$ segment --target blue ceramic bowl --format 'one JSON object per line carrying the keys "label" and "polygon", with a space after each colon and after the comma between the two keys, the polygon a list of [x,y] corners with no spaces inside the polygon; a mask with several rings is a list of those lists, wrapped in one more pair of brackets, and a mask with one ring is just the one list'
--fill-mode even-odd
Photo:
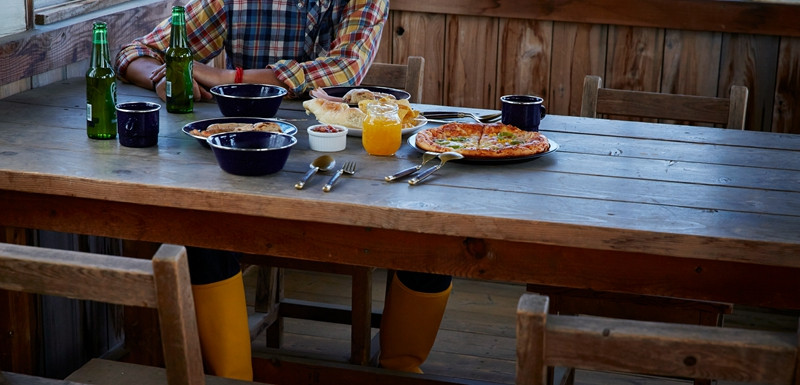
{"label": "blue ceramic bowl", "polygon": [[275,116],[284,96],[288,93],[286,89],[278,86],[259,84],[227,84],[212,87],[210,91],[215,97],[216,101],[221,112],[224,116],[233,117],[258,117],[271,118]]}
{"label": "blue ceramic bowl", "polygon": [[284,166],[289,155],[291,148],[297,143],[297,139],[293,136],[281,133],[249,131],[247,132],[234,132],[211,135],[207,140],[221,168],[226,172],[237,175],[252,176],[266,175],[280,171]]}

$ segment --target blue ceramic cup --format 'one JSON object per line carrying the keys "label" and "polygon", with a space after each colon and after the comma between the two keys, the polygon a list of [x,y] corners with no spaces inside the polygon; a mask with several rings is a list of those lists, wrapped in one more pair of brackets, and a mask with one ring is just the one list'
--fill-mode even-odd
{"label": "blue ceramic cup", "polygon": [[526,131],[538,131],[541,119],[546,116],[546,110],[541,97],[529,95],[506,95],[501,97],[502,109],[502,123],[514,126]]}
{"label": "blue ceramic cup", "polygon": [[127,102],[116,104],[118,137],[121,145],[128,147],[149,147],[157,144],[159,131],[159,116],[160,104],[149,102]]}

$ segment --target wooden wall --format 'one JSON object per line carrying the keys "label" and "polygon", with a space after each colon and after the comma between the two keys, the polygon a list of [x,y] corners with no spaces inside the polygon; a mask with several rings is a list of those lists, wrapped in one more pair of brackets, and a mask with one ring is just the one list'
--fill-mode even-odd
{"label": "wooden wall", "polygon": [[[548,113],[578,116],[583,78],[588,74],[602,76],[606,87],[648,91],[728,97],[730,85],[744,85],[750,90],[746,129],[800,134],[800,113],[800,5],[780,5],[743,1],[734,2],[717,0],[671,2],[667,8],[657,0],[590,0],[580,1],[510,0],[478,0],[467,2],[393,0],[390,19],[385,30],[377,61],[401,63],[411,54],[425,57],[425,86],[423,97],[425,103],[499,109],[499,96],[512,93],[535,94],[544,97]],[[773,20],[768,25],[758,20]]]}

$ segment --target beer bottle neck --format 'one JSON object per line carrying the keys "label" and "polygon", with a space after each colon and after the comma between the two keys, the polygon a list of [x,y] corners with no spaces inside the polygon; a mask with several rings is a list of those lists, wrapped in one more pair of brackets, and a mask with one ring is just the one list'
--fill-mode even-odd
{"label": "beer bottle neck", "polygon": [[93,46],[90,61],[90,66],[95,67],[110,68],[109,50],[106,30],[102,29],[93,30]]}
{"label": "beer bottle neck", "polygon": [[178,48],[188,48],[188,42],[185,23],[185,13],[181,11],[177,11],[173,10],[171,25],[170,46]]}

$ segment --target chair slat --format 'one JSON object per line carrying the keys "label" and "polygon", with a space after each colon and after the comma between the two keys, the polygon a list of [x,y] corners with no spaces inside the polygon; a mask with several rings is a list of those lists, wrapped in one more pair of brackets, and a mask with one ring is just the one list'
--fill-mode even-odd
{"label": "chair slat", "polygon": [[745,124],[748,94],[748,88],[741,86],[731,86],[730,97],[717,97],[662,93],[604,88],[602,86],[602,80],[599,76],[587,75],[584,80],[583,97],[581,107],[581,116],[595,118],[601,115],[613,118],[617,117],[651,119],[657,119],[670,122],[685,123],[700,123],[720,125],[732,129],[744,129]]}
{"label": "chair slat", "polygon": [[[797,334],[755,330],[727,328],[582,316],[548,315],[547,297],[525,292],[518,303],[517,352],[517,384],[543,384],[542,372],[546,366],[566,366],[585,369],[697,378],[704,378],[757,383],[794,384],[800,343]],[[543,352],[543,360],[537,357],[539,350]]]}
{"label": "chair slat", "polygon": [[157,298],[153,278],[153,269],[150,261],[97,255],[72,251],[50,249],[8,244],[0,244],[0,288],[9,290],[60,296],[120,304],[153,308],[157,307]]}

